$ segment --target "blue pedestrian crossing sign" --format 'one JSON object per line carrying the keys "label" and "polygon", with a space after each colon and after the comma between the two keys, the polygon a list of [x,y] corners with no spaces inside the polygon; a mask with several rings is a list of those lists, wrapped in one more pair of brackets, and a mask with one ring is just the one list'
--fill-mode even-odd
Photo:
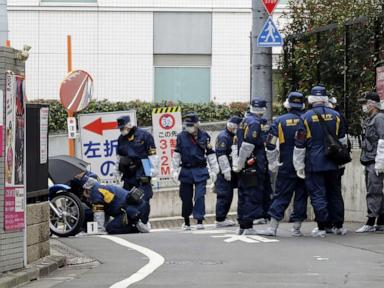
{"label": "blue pedestrian crossing sign", "polygon": [[269,17],[264,26],[261,32],[258,37],[257,42],[257,46],[260,47],[276,47],[283,46],[283,39],[276,26],[273,21],[272,17]]}

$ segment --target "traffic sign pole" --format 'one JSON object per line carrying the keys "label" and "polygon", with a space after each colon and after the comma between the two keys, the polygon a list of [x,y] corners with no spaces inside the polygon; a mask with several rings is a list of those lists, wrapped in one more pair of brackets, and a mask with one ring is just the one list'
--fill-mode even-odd
{"label": "traffic sign pole", "polygon": [[252,3],[253,23],[252,28],[252,69],[251,94],[252,98],[257,97],[263,97],[267,102],[267,112],[265,116],[270,122],[272,119],[272,48],[258,47],[257,42],[258,36],[265,22],[269,16],[264,7],[262,0],[253,0]]}
{"label": "traffic sign pole", "polygon": [[[72,64],[72,48],[71,35],[67,35],[67,48],[68,62],[67,69],[68,73],[72,72],[73,69]],[[69,138],[68,140],[69,156],[74,157],[75,155],[75,139],[71,139]],[[67,117],[69,118],[74,116],[74,113],[69,110],[67,110]]]}

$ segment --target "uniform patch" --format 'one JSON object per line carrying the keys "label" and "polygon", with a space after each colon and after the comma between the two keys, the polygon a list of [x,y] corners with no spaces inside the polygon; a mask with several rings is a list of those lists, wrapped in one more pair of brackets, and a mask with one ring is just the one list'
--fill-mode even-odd
{"label": "uniform patch", "polygon": [[253,131],[252,136],[255,140],[257,137],[257,132],[255,131]]}
{"label": "uniform patch", "polygon": [[108,204],[112,202],[114,198],[115,195],[111,192],[110,191],[105,189],[99,188],[98,191],[103,195],[104,201]]}
{"label": "uniform patch", "polygon": [[300,120],[298,119],[287,119],[286,122],[286,126],[290,127],[291,126],[297,126]]}

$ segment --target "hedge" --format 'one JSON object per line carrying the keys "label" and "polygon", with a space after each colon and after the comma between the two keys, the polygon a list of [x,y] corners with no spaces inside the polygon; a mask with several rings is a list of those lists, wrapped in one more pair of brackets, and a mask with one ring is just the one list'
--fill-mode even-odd
{"label": "hedge", "polygon": [[[215,104],[212,102],[204,104],[178,103],[167,102],[159,103],[151,103],[138,101],[124,102],[110,102],[106,100],[100,101],[92,101],[86,110],[85,110],[77,114],[84,114],[102,112],[124,111],[126,110],[135,109],[137,114],[138,126],[152,126],[152,120],[151,116],[153,108],[166,107],[180,106],[183,113],[194,111],[199,114],[201,122],[225,121],[231,116],[244,114],[249,104],[240,102],[235,102],[227,105]],[[49,104],[50,109],[49,120],[49,133],[57,133],[66,131],[66,121],[67,115],[65,110],[59,102],[55,100],[38,100],[31,103],[40,103]]]}

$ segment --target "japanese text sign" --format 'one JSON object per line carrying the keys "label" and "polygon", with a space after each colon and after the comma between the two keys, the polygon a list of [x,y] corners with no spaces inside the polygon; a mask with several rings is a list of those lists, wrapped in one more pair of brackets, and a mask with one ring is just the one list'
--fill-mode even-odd
{"label": "japanese text sign", "polygon": [[111,183],[115,181],[114,176],[118,139],[120,135],[116,120],[122,116],[130,116],[133,125],[137,125],[135,109],[134,110],[126,111],[106,113],[99,113],[79,115],[79,127],[80,131],[82,159],[90,164],[92,172],[98,175],[103,183]]}
{"label": "japanese text sign", "polygon": [[153,133],[154,138],[157,150],[157,154],[160,159],[160,166],[159,181],[171,179],[171,163],[173,155],[176,145],[177,134],[182,131],[182,126],[181,107],[171,107],[169,108],[155,108],[152,113]]}

